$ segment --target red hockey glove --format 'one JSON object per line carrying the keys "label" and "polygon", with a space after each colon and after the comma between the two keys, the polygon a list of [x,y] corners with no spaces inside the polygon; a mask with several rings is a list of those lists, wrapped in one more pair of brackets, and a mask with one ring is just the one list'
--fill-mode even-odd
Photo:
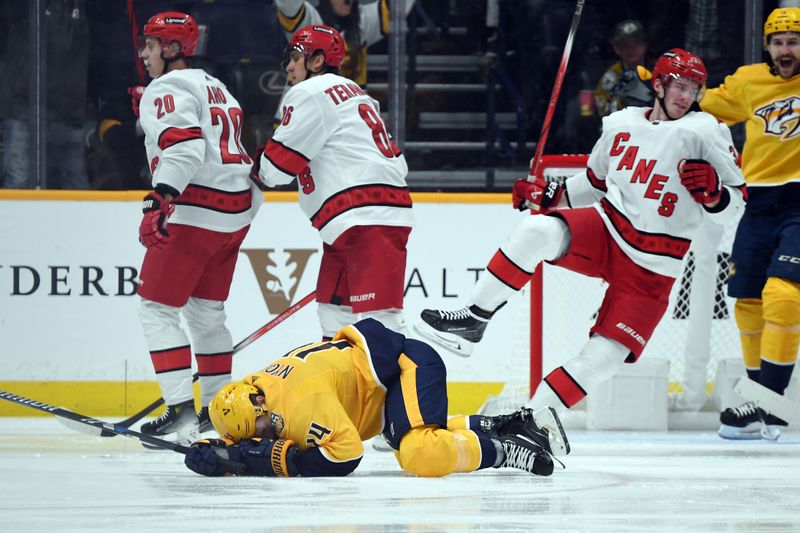
{"label": "red hockey glove", "polygon": [[682,184],[691,194],[692,198],[698,203],[706,205],[716,205],[720,198],[722,191],[720,181],[716,171],[710,163],[701,159],[684,159],[679,162],[678,167],[679,176]]}
{"label": "red hockey glove", "polygon": [[162,195],[155,191],[147,194],[144,198],[142,210],[144,215],[139,228],[139,241],[147,248],[164,245],[168,240],[169,234],[166,228],[167,220],[174,210],[175,206],[173,200],[166,200]]}
{"label": "red hockey glove", "polygon": [[251,167],[250,178],[255,184],[260,188],[264,186],[259,176],[261,162],[261,158],[266,148],[266,144],[258,147],[253,157],[253,162]]}
{"label": "red hockey glove", "polygon": [[129,87],[127,92],[131,97],[131,102],[132,108],[134,113],[137,118],[140,116],[140,102],[144,92],[145,88],[144,86],[135,86],[133,87]]}
{"label": "red hockey glove", "polygon": [[541,213],[546,213],[552,205],[554,208],[558,203],[564,191],[564,187],[556,182],[546,182],[540,179],[530,182],[524,179],[519,179],[513,184],[512,195],[512,205],[517,209],[521,211],[528,209],[532,209]]}

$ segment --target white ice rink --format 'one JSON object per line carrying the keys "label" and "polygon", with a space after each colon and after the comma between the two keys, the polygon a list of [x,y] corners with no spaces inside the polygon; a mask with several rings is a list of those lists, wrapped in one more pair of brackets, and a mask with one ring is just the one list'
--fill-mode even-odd
{"label": "white ice rink", "polygon": [[145,451],[136,440],[124,437],[100,438],[74,432],[51,418],[0,418],[0,532],[55,531],[206,531],[225,532],[266,531],[385,532],[462,531],[612,532],[689,531],[705,532],[800,531],[800,434],[788,433],[778,443],[721,441],[713,432],[630,433],[570,431],[573,453],[565,458],[566,469],[543,479],[519,471],[492,469],[440,479],[417,479],[401,472],[392,454],[368,450],[355,474],[340,479],[203,478],[185,468],[180,453]]}

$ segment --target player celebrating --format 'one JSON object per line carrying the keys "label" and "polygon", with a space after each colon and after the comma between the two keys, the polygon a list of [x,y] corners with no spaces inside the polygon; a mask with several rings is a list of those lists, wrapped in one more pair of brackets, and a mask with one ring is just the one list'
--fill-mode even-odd
{"label": "player celebrating", "polygon": [[509,467],[548,477],[553,471],[552,448],[568,453],[568,444],[555,411],[548,409],[536,414],[539,426],[528,409],[497,417],[463,416],[447,420],[446,368],[433,347],[390,330],[373,319],[366,319],[340,330],[331,341],[308,344],[287,353],[260,371],[221,389],[210,405],[211,420],[223,439],[197,441],[184,459],[188,468],[206,476],[219,476],[229,473],[217,458],[221,457],[245,464],[245,475],[266,476],[345,476],[357,467],[363,455],[362,442],[382,432],[394,450],[401,468],[418,476],[435,477],[493,467]]}
{"label": "player celebrating", "polygon": [[736,215],[743,203],[742,180],[728,128],[704,112],[689,112],[708,76],[701,58],[680,49],[672,49],[660,57],[655,65],[652,83],[656,98],[652,108],[630,107],[603,118],[603,133],[591,152],[587,169],[567,179],[565,183],[518,180],[513,187],[513,206],[523,208],[526,203],[547,216],[525,216],[506,243],[493,256],[465,308],[455,311],[424,310],[416,328],[423,335],[467,354],[481,337],[492,315],[517,291],[525,285],[541,260],[608,282],[608,288],[589,339],[579,354],[548,374],[527,406],[536,409],[546,405],[569,408],[579,402],[591,389],[617,372],[623,364],[636,362],[667,307],[670,291],[694,235],[707,217],[721,223]]}
{"label": "player celebrating", "polygon": [[[142,433],[180,442],[196,441],[199,430],[211,429],[206,406],[217,390],[230,380],[232,360],[232,338],[225,324],[224,302],[227,298],[239,248],[263,196],[250,182],[249,173],[252,162],[240,144],[239,135],[243,120],[242,109],[221,82],[199,69],[190,68],[189,59],[195,51],[198,37],[197,23],[191,16],[174,11],[155,14],[145,25],[140,57],[153,80],[142,94],[139,109],[154,190],[145,196],[138,239],[147,248],[140,274],[140,317],[153,364],[168,409],[162,417],[141,427]],[[190,344],[179,322],[182,313],[190,332],[202,389],[200,415],[194,409]]]}
{"label": "player celebrating", "polygon": [[[700,103],[702,109],[731,124],[746,121],[746,140],[742,154],[743,171],[748,187],[748,203],[737,230],[732,252],[735,271],[728,284],[729,295],[737,299],[734,310],[741,341],[743,357],[749,378],[782,395],[789,383],[797,357],[800,340],[800,189],[800,130],[797,126],[800,114],[800,8],[792,7],[772,10],[764,25],[764,43],[769,55],[769,62],[743,66],[725,80],[720,87],[708,90]],[[720,435],[725,438],[758,438],[777,439],[786,422],[747,403],[741,406],[727,409],[721,413]]]}
{"label": "player celebrating", "polygon": [[392,141],[380,116],[377,103],[353,82],[336,74],[344,57],[344,41],[335,29],[323,25],[313,25],[298,29],[287,48],[287,74],[292,87],[284,100],[283,118],[272,139],[259,151],[253,172],[267,187],[288,183],[297,177],[301,207],[323,239],[323,253],[317,285],[318,312],[324,338],[330,339],[336,331],[362,317],[376,318],[395,331],[404,331],[405,325],[402,313],[407,240],[413,223],[411,198],[405,180],[407,169],[405,159]]}

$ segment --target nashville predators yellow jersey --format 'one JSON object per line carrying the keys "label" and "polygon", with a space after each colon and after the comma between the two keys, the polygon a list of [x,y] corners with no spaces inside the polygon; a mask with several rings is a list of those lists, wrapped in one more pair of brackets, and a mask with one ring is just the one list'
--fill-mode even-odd
{"label": "nashville predators yellow jersey", "polygon": [[788,79],[772,74],[766,62],[740,67],[734,74],[726,77],[723,84],[716,88],[707,90],[700,103],[701,108],[729,125],[746,121],[746,140],[742,154],[742,169],[752,200],[758,189],[779,187],[794,182],[800,182],[800,74]]}
{"label": "nashville predators yellow jersey", "polygon": [[383,409],[386,393],[374,374],[366,340],[357,328],[349,326],[339,331],[330,342],[314,343],[299,347],[273,362],[263,370],[246,377],[242,382],[249,383],[264,392],[267,407],[272,413],[273,428],[277,437],[293,440],[302,451],[315,446],[329,463],[342,463],[359,460],[364,452],[362,442],[378,434],[383,428]]}

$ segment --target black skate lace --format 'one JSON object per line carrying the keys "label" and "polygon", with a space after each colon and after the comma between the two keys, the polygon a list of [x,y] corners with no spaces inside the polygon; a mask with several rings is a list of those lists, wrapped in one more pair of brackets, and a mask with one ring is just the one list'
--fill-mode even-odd
{"label": "black skate lace", "polygon": [[742,417],[750,415],[757,413],[757,409],[756,405],[752,402],[747,402],[736,408],[731,408],[732,412],[738,417]]}
{"label": "black skate lace", "polygon": [[442,317],[447,320],[459,320],[471,317],[467,308],[462,308],[454,311],[439,311]]}

